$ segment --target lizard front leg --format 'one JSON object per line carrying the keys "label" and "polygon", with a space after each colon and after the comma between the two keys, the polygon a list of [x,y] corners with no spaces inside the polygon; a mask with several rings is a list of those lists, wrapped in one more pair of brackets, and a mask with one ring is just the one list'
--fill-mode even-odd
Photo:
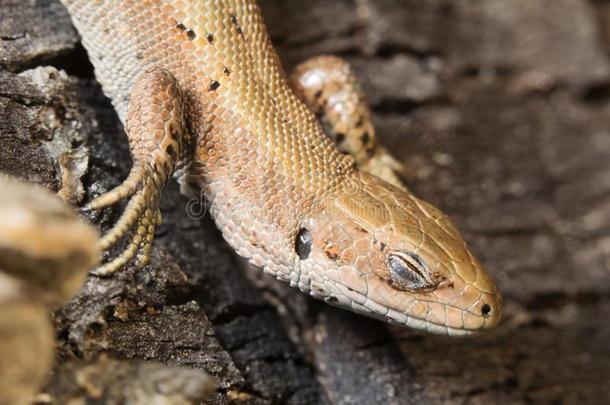
{"label": "lizard front leg", "polygon": [[317,56],[297,65],[290,78],[291,86],[297,95],[319,118],[325,132],[335,143],[341,152],[354,156],[360,169],[375,175],[399,188],[407,189],[400,178],[405,171],[401,163],[394,159],[386,149],[378,143],[373,124],[370,109],[355,75],[348,62],[341,58],[333,56]]}
{"label": "lizard front leg", "polygon": [[83,210],[98,210],[129,198],[126,208],[114,227],[101,239],[100,248],[105,251],[121,240],[127,238],[124,248],[116,257],[92,272],[97,275],[108,275],[113,273],[129,261],[135,258],[138,266],[143,267],[148,261],[155,228],[160,222],[159,200],[164,185],[174,172],[179,161],[185,158],[188,136],[186,132],[184,96],[179,84],[169,71],[157,67],[144,72],[134,85],[130,97],[125,127],[129,142],[133,165],[130,174],[124,182],[114,189],[98,197],[85,206]]}

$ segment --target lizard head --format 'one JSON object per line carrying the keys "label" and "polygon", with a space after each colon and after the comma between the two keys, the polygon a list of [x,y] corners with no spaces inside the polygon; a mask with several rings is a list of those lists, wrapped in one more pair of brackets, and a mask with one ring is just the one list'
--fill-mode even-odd
{"label": "lizard head", "polygon": [[296,238],[295,248],[299,258],[301,273],[301,287],[315,297],[337,306],[387,321],[442,334],[459,335],[495,326],[501,318],[502,299],[492,280],[469,250],[465,242],[448,217],[429,204],[366,173],[360,173],[335,193],[310,217],[305,220]]}

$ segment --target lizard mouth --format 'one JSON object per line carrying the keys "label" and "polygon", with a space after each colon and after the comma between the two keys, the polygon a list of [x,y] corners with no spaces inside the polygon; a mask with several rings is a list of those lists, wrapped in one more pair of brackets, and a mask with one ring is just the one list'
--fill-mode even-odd
{"label": "lizard mouth", "polygon": [[[360,310],[350,307],[346,308],[361,315],[362,315],[385,322],[397,325],[410,327],[410,328],[427,332],[435,335],[458,336],[467,336],[477,333],[480,329],[471,329],[458,328],[446,325],[443,325],[413,316],[402,313],[395,310],[389,309],[387,313],[383,314],[369,310]],[[330,305],[345,309],[346,307],[335,301],[323,298],[323,300]],[[367,301],[377,307],[381,306],[374,301],[369,300]]]}
{"label": "lizard mouth", "polygon": [[[409,314],[405,312],[392,308],[361,293],[351,290],[345,291],[346,287],[328,281],[333,285],[335,293],[314,288],[309,291],[310,295],[333,306],[352,311],[365,316],[393,324],[405,326],[437,335],[454,336],[465,336],[475,334],[496,324],[498,319],[489,319],[489,310],[492,306],[498,312],[501,308],[501,302],[496,305],[491,305],[487,302],[475,301],[470,307],[465,309],[449,303],[442,305],[447,309],[477,317],[478,322],[473,325],[465,325],[463,321],[461,326],[455,326],[450,323],[443,323]],[[480,315],[476,315],[472,311],[474,307],[482,309]]]}

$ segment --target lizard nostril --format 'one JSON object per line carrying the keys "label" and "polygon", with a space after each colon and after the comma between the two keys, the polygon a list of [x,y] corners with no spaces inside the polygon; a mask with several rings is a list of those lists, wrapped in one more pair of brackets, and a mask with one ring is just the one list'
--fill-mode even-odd
{"label": "lizard nostril", "polygon": [[482,305],[481,310],[481,314],[485,317],[489,316],[491,312],[492,307],[488,304],[486,303]]}

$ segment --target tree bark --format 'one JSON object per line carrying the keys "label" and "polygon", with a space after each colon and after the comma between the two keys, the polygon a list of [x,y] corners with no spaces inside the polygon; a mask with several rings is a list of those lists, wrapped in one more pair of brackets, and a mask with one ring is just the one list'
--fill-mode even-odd
{"label": "tree bark", "polygon": [[[439,206],[452,217],[503,292],[506,304],[504,320],[498,329],[467,339],[432,336],[385,324],[329,307],[251,269],[231,252],[208,217],[199,220],[186,212],[186,201],[172,184],[164,194],[162,209],[164,223],[158,231],[151,264],[140,272],[129,267],[111,279],[90,278],[75,299],[53,315],[59,343],[57,366],[46,389],[59,404],[62,390],[73,392],[74,379],[67,378],[69,365],[94,361],[102,351],[117,359],[142,359],[206,370],[218,379],[220,390],[214,403],[299,404],[433,404],[522,403],[601,404],[610,403],[610,213],[610,6],[602,0],[491,0],[487,1],[419,0],[332,0],[298,1],[264,0],[262,5],[272,38],[288,70],[302,59],[322,53],[335,53],[351,61],[371,102],[380,141],[409,167],[408,186],[419,196]],[[59,191],[63,172],[75,169],[59,157],[86,154],[86,170],[78,174],[85,191],[73,197],[82,202],[119,183],[129,171],[127,144],[117,117],[94,80],[91,66],[65,11],[56,0],[29,2],[3,0],[0,11],[0,170]],[[120,212],[116,209],[96,219],[107,228]]]}

